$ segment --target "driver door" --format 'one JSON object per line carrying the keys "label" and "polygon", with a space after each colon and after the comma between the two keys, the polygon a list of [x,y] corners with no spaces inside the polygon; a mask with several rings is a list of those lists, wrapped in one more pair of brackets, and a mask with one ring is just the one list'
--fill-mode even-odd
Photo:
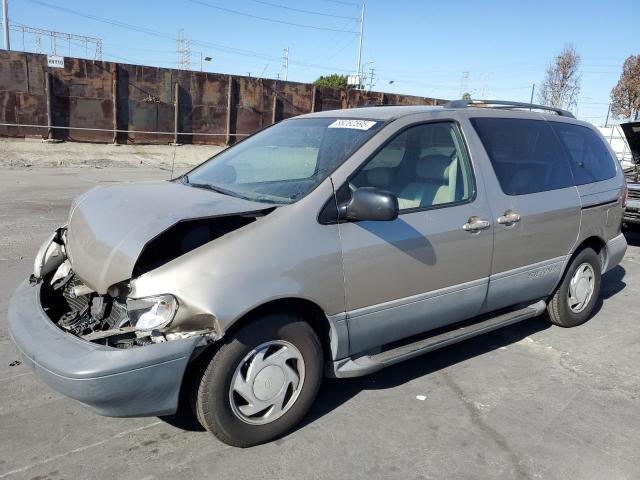
{"label": "driver door", "polygon": [[479,311],[486,297],[492,250],[492,226],[487,222],[491,217],[483,192],[475,182],[471,163],[458,125],[454,122],[442,121],[412,125],[399,132],[365,163],[337,193],[338,201],[349,197],[349,191],[362,187],[375,187],[390,191],[398,197],[400,212],[395,221],[367,221],[340,223],[346,294],[347,319],[350,338],[350,354],[354,354],[419,333],[475,316]]}

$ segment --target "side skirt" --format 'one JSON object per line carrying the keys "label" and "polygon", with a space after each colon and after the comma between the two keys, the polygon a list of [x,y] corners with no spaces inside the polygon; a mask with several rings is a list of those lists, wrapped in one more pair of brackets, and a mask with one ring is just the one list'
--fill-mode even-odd
{"label": "side skirt", "polygon": [[327,366],[327,376],[335,378],[346,378],[362,376],[375,372],[389,366],[475,336],[540,315],[546,307],[546,303],[543,299],[533,304],[490,317],[484,316],[471,322],[465,322],[447,330],[438,329],[432,332],[427,332],[425,336],[416,340],[415,337],[399,342],[388,344],[375,351],[331,362]]}

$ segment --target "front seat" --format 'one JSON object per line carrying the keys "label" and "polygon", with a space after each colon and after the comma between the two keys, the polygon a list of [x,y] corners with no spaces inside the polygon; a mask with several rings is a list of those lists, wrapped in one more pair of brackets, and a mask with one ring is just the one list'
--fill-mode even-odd
{"label": "front seat", "polygon": [[450,172],[453,162],[450,157],[443,155],[428,155],[420,158],[416,163],[415,181],[408,183],[400,192],[398,199],[400,209],[406,209],[423,207],[450,202],[452,194],[450,182]]}

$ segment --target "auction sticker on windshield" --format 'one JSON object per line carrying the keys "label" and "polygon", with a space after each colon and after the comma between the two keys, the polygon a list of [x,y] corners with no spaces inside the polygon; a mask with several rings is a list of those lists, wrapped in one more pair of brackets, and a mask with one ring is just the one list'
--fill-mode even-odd
{"label": "auction sticker on windshield", "polygon": [[366,120],[348,119],[338,119],[328,126],[328,128],[343,128],[350,129],[367,130],[374,126],[378,122]]}

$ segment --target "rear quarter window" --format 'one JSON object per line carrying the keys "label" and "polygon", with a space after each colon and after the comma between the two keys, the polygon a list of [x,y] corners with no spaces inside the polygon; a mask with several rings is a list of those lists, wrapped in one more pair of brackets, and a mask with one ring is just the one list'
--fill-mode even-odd
{"label": "rear quarter window", "polygon": [[479,117],[472,118],[471,122],[479,136],[491,162],[503,192],[508,195],[522,195],[564,188],[574,186],[570,167],[561,144],[548,122],[543,120]]}
{"label": "rear quarter window", "polygon": [[616,168],[612,156],[599,135],[589,128],[580,125],[552,122],[552,127],[566,150],[576,185],[581,185],[606,180],[615,176]]}

